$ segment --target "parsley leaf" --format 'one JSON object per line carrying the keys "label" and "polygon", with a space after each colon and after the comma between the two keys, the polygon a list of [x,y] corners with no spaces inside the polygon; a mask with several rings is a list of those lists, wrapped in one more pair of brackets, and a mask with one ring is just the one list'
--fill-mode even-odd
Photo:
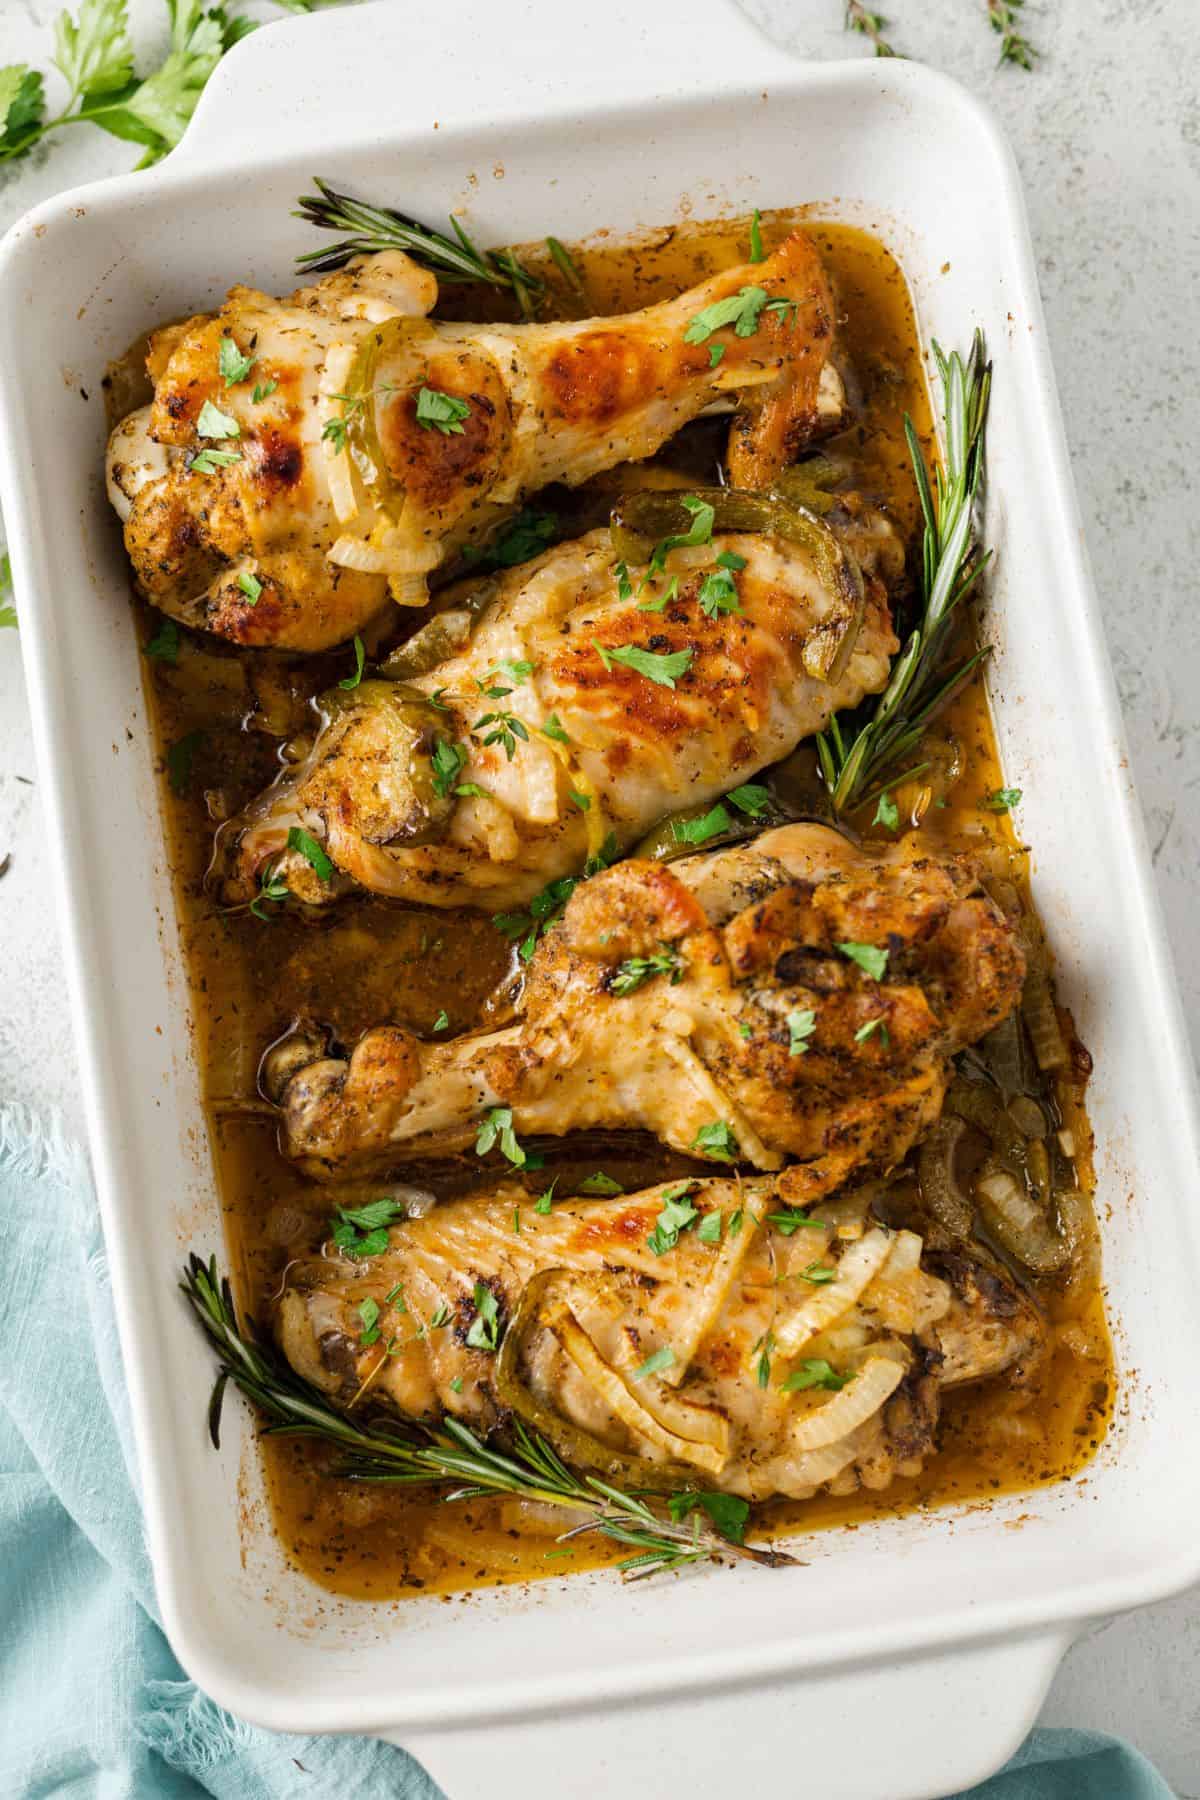
{"label": "parsley leaf", "polygon": [[676,677],[682,677],[690,667],[694,654],[692,647],[671,653],[656,654],[638,646],[621,646],[607,650],[595,640],[591,641],[607,670],[614,661],[631,669],[655,683],[673,690],[676,685]]}
{"label": "parsley leaf", "polygon": [[854,1042],[864,1042],[873,1034],[878,1032],[881,1044],[885,1047],[890,1046],[890,1037],[885,1020],[884,1015],[878,1015],[865,1023],[854,1033]]}
{"label": "parsley leaf", "polygon": [[380,1315],[380,1309],[377,1301],[372,1298],[367,1298],[357,1307],[357,1315],[361,1323],[360,1344],[365,1347],[372,1345],[380,1338],[380,1332],[378,1322]]}
{"label": "parsley leaf", "polygon": [[758,818],[770,809],[772,802],[770,790],[763,786],[755,784],[744,784],[731,790],[724,798],[750,817]]}
{"label": "parsley leaf", "polygon": [[755,208],[752,217],[749,237],[750,247],[749,262],[754,263],[760,263],[766,260],[761,234],[761,215],[759,209]]}
{"label": "parsley leaf", "polygon": [[189,472],[198,472],[204,474],[212,474],[241,462],[243,458],[240,451],[223,450],[218,448],[206,447],[190,457],[187,466]]}
{"label": "parsley leaf", "polygon": [[887,967],[889,952],[885,949],[855,941],[845,941],[837,944],[836,948],[849,959],[854,962],[872,979],[878,981],[883,979]]}
{"label": "parsley leaf", "polygon": [[498,1303],[496,1297],[486,1284],[477,1281],[474,1285],[473,1295],[476,1314],[466,1335],[466,1342],[469,1347],[493,1352],[497,1349],[500,1335]]}
{"label": "parsley leaf", "polygon": [[261,384],[256,384],[252,392],[252,403],[261,404],[278,389],[278,381],[272,378]]}
{"label": "parsley leaf", "polygon": [[353,646],[355,657],[355,668],[353,673],[337,682],[340,690],[350,691],[358,687],[362,679],[365,661],[365,651],[362,638],[356,633],[353,639]]}
{"label": "parsley leaf", "polygon": [[769,301],[765,288],[747,284],[734,294],[703,308],[690,321],[684,334],[684,341],[689,344],[705,342],[714,332],[732,325],[738,338],[748,338],[757,330],[760,314]]}
{"label": "parsley leaf", "polygon": [[998,813],[1005,813],[1018,804],[1022,797],[1022,790],[1014,788],[1000,788],[989,793],[982,803],[986,809]]}
{"label": "parsley leaf", "polygon": [[724,344],[709,344],[709,363],[710,369],[716,367],[724,357],[726,348]]}
{"label": "parsley leaf", "polygon": [[43,77],[40,71],[33,70],[26,64],[13,64],[0,68],[0,159],[8,160],[20,155],[36,141],[43,131],[44,104]]}
{"label": "parsley leaf", "polygon": [[699,845],[732,828],[734,821],[724,805],[719,802],[708,813],[697,819],[678,818],[672,819],[672,834],[677,842]]}
{"label": "parsley leaf", "polygon": [[549,884],[530,901],[528,912],[494,914],[492,922],[510,941],[520,942],[519,954],[523,962],[528,963],[533,956],[538,939],[562,914],[570,897],[581,879],[586,879],[618,861],[620,851],[615,834],[610,832],[598,852],[587,860],[580,876],[563,877]]}
{"label": "parsley leaf", "polygon": [[805,1281],[814,1286],[827,1285],[836,1279],[836,1270],[829,1265],[819,1262],[813,1262],[800,1272],[798,1278]]}
{"label": "parsley leaf", "polygon": [[704,1215],[698,1228],[697,1233],[699,1240],[709,1245],[719,1244],[721,1240],[723,1223],[723,1215],[718,1211],[714,1210]]}
{"label": "parsley leaf", "polygon": [[621,1184],[602,1171],[595,1171],[584,1179],[579,1185],[580,1193],[589,1195],[606,1196],[620,1195],[625,1191]]}
{"label": "parsley leaf", "polygon": [[460,775],[468,760],[469,754],[465,746],[437,736],[434,741],[434,748],[431,756],[432,782],[436,794],[441,798],[447,798],[454,789]]}
{"label": "parsley leaf", "polygon": [[[661,592],[644,601],[639,601],[638,610],[647,613],[662,613],[668,604],[677,598],[679,590],[679,577],[673,574]],[[644,581],[641,586],[646,586]]]}
{"label": "parsley leaf", "polygon": [[655,976],[667,975],[671,985],[677,985],[682,977],[682,968],[678,953],[673,947],[664,944],[660,952],[648,957],[632,957],[622,961],[608,984],[610,992],[620,996],[630,995]]}
{"label": "parsley leaf", "polygon": [[641,1380],[673,1366],[676,1360],[675,1350],[668,1345],[653,1353],[632,1373],[631,1380]]}
{"label": "parsley leaf", "polygon": [[328,882],[332,880],[335,872],[334,865],[322,847],[308,831],[301,827],[290,827],[287,836],[287,848],[300,854],[307,860],[321,881]]}
{"label": "parsley leaf", "polygon": [[236,419],[217,408],[211,400],[205,400],[197,419],[196,426],[197,435],[204,438],[223,440],[240,438],[240,425]]}
{"label": "parsley leaf", "polygon": [[759,1352],[756,1365],[756,1378],[759,1389],[765,1389],[769,1386],[771,1369],[771,1357],[776,1345],[774,1334],[768,1330],[758,1341],[754,1348]]}
{"label": "parsley leaf", "polygon": [[463,560],[473,565],[511,567],[536,557],[555,541],[560,521],[554,512],[523,509],[515,515],[484,550],[469,544],[463,546],[461,553]]}
{"label": "parsley leaf", "polygon": [[557,1184],[557,1176],[549,1186],[536,1200],[534,1210],[538,1215],[547,1216],[551,1213],[553,1202],[554,1190]]}
{"label": "parsley leaf", "polygon": [[128,34],[125,0],[81,0],[77,23],[67,11],[60,14],[55,27],[55,62],[68,83],[70,90],[69,108],[79,97],[88,98],[112,94],[128,86],[133,77],[133,50]]}
{"label": "parsley leaf", "polygon": [[687,532],[669,535],[658,542],[652,552],[645,581],[664,570],[667,555],[675,548],[696,547],[711,543],[715,519],[715,510],[712,504],[692,495],[681,495],[680,504],[692,517],[692,523]]}
{"label": "parsley leaf", "polygon": [[181,639],[179,629],[175,619],[164,615],[157,631],[144,647],[144,653],[148,658],[174,665],[178,662],[178,658]]}
{"label": "parsley leaf", "polygon": [[817,1388],[838,1391],[852,1378],[848,1375],[840,1375],[825,1359],[807,1359],[796,1366],[780,1385],[783,1392],[792,1393]]}
{"label": "parsley leaf", "polygon": [[802,1228],[810,1228],[825,1229],[828,1222],[812,1218],[801,1209],[788,1207],[784,1211],[766,1214],[766,1222],[771,1225],[784,1237],[789,1237]]}
{"label": "parsley leaf", "polygon": [[790,1011],[786,1019],[789,1035],[789,1055],[793,1057],[806,1053],[809,1047],[807,1040],[813,1036],[816,1026],[816,1016],[814,1011],[810,1009]]}
{"label": "parsley leaf", "polygon": [[741,614],[742,610],[734,575],[726,568],[719,568],[705,575],[696,596],[702,611],[708,618],[714,618],[723,613]]}
{"label": "parsley leaf", "polygon": [[872,823],[883,824],[888,830],[895,832],[899,826],[899,813],[897,805],[891,795],[885,791],[880,794]]}
{"label": "parsley leaf", "polygon": [[[330,1239],[341,1253],[356,1261],[382,1254],[388,1247],[388,1227],[404,1215],[404,1209],[391,1198],[382,1198],[356,1208],[335,1208]],[[395,1296],[389,1295],[389,1304]]]}
{"label": "parsley leaf", "polygon": [[514,1166],[521,1167],[527,1163],[527,1154],[519,1143],[514,1130],[512,1109],[507,1107],[494,1107],[487,1112],[478,1127],[475,1148],[476,1154],[481,1157],[485,1156],[497,1142],[504,1157]]}
{"label": "parsley leaf", "polygon": [[240,571],[236,579],[236,584],[251,606],[256,605],[263,591],[263,585],[251,571]]}
{"label": "parsley leaf", "polygon": [[685,1491],[671,1495],[668,1502],[668,1510],[672,1520],[678,1523],[686,1519],[693,1510],[700,1509],[706,1514],[718,1532],[729,1541],[740,1546],[743,1542],[750,1511],[750,1503],[736,1495],[712,1492]]}
{"label": "parsley leaf", "polygon": [[439,1032],[447,1029],[450,1021],[448,1015],[443,1008],[438,1014],[431,1028],[434,1033]]}
{"label": "parsley leaf", "polygon": [[221,338],[218,351],[218,368],[226,388],[240,384],[246,380],[255,364],[256,357],[243,355],[232,337],[227,335]]}
{"label": "parsley leaf", "polygon": [[691,1148],[712,1159],[730,1162],[735,1161],[739,1153],[738,1142],[729,1125],[723,1121],[708,1124],[699,1128],[693,1141]]}
{"label": "parsley leaf", "polygon": [[647,1245],[656,1256],[662,1256],[675,1247],[681,1232],[693,1224],[700,1216],[690,1197],[698,1184],[694,1181],[680,1184],[664,1190],[661,1195],[662,1206],[653,1230],[647,1239]]}
{"label": "parsley leaf", "polygon": [[423,386],[418,391],[415,413],[416,423],[427,429],[436,429],[444,435],[462,435],[464,431],[463,421],[470,415],[470,403],[442,391]]}

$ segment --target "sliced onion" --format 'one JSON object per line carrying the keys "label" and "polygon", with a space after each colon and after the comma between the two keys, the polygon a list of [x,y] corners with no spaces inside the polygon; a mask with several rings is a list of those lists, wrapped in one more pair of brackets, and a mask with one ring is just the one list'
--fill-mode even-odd
{"label": "sliced onion", "polygon": [[[342,397],[349,391],[347,386],[356,355],[356,345],[339,340],[330,346],[325,359],[319,389],[320,399],[318,416],[323,427],[336,419],[342,419]],[[331,500],[337,520],[344,524],[354,519],[360,510],[355,496],[352,466],[343,435],[340,445],[331,438],[323,438],[322,444]]]}
{"label": "sliced onion", "polygon": [[963,1119],[955,1115],[945,1114],[938,1120],[918,1153],[918,1174],[923,1200],[933,1215],[957,1240],[971,1236],[974,1219],[971,1203],[959,1186],[954,1169],[954,1159],[958,1143],[967,1128]]}
{"label": "sliced onion", "polygon": [[1000,1245],[1036,1274],[1051,1274],[1062,1268],[1069,1256],[1068,1245],[1055,1234],[1041,1210],[1011,1172],[989,1159],[982,1167],[975,1184],[977,1202],[988,1230]]}
{"label": "sliced onion", "polygon": [[563,1307],[561,1316],[546,1321],[549,1329],[590,1386],[613,1414],[640,1438],[664,1450],[675,1459],[701,1467],[715,1474],[720,1472],[729,1457],[714,1445],[687,1439],[662,1425],[630,1391],[617,1373],[606,1364],[567,1308]]}
{"label": "sliced onion", "polygon": [[793,1356],[814,1336],[827,1329],[855,1303],[886,1262],[891,1250],[891,1235],[877,1227],[841,1255],[834,1281],[812,1293],[775,1327],[777,1349],[784,1356]]}
{"label": "sliced onion", "polygon": [[889,1357],[874,1356],[868,1358],[851,1381],[827,1401],[808,1413],[793,1426],[790,1436],[791,1445],[799,1452],[821,1449],[842,1439],[875,1414],[904,1379],[905,1368],[899,1361]]}

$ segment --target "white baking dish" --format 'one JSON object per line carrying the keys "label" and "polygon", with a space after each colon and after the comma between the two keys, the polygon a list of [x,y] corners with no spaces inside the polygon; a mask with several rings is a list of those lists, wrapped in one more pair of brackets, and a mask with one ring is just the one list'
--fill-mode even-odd
{"label": "white baking dish", "polygon": [[[53,200],[17,225],[0,252],[0,474],[51,830],[97,1182],[104,1211],[160,1606],[177,1654],[209,1693],[242,1715],[280,1729],[386,1731],[424,1755],[455,1797],[628,1792],[706,1800],[753,1775],[788,1774],[809,1792],[883,1800],[943,1792],[986,1775],[1030,1724],[1059,1657],[1082,1620],[1168,1594],[1199,1576],[1197,1138],[1192,1077],[1084,558],[1014,164],[989,117],[955,85],[910,62],[797,65],[773,50],[722,0],[623,1],[586,17],[554,0],[439,0],[437,7],[353,8],[256,33],[221,68],[180,151],[163,167]],[[454,205],[486,243],[811,201],[879,230],[908,269],[925,334],[964,347],[978,322],[995,360],[988,536],[1000,552],[992,587],[993,693],[1009,779],[1026,793],[1019,820],[1036,848],[1038,893],[1083,1037],[1092,1049],[1106,1279],[1124,1391],[1115,1426],[1099,1459],[1077,1481],[993,1504],[813,1536],[795,1572],[735,1568],[625,1590],[612,1577],[583,1577],[451,1603],[339,1604],[286,1568],[271,1534],[245,1409],[230,1405],[221,1455],[207,1447],[203,1415],[212,1369],[174,1285],[184,1247],[221,1249],[122,553],[101,485],[103,364],[148,323],[215,302],[234,278],[286,290],[294,253],[311,240],[288,213],[313,171],[437,221]]]}

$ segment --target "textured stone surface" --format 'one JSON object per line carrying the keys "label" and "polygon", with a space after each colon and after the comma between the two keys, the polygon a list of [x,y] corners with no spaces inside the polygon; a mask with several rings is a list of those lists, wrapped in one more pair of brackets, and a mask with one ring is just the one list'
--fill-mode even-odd
{"label": "textured stone surface", "polygon": [[[1194,1046],[1200,1044],[1200,936],[1196,923],[1200,816],[1200,607],[1197,603],[1200,515],[1192,490],[1200,442],[1200,57],[1195,0],[1030,0],[1024,25],[1044,55],[1034,75],[996,66],[997,41],[982,22],[984,0],[883,0],[895,45],[954,74],[995,107],[1015,143],[1025,180],[1053,350],[1093,564]],[[16,634],[0,636],[0,853],[11,852],[11,868],[0,884],[0,1094],[60,1106],[78,1122],[79,1102]],[[1194,1594],[1099,1628],[1070,1654],[1049,1698],[1045,1719],[1123,1732],[1154,1758],[1181,1797],[1200,1796],[1200,1596]],[[128,147],[82,130],[15,171],[0,172],[0,227],[50,192],[130,165]],[[870,52],[840,31],[841,0],[747,0],[747,12],[795,52],[822,58]],[[57,0],[0,6],[0,61],[46,56]]]}

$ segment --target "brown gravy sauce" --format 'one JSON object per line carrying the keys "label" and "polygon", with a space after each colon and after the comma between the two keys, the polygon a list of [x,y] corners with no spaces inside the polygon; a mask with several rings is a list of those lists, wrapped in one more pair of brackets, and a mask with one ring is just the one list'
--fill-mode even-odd
{"label": "brown gravy sauce", "polygon": [[[263,1050],[302,1012],[331,1024],[343,1042],[390,1018],[426,1035],[444,1007],[453,1034],[486,1022],[512,973],[509,946],[486,918],[352,899],[314,925],[284,911],[271,923],[217,912],[202,887],[215,821],[238,807],[276,774],[278,739],[263,727],[302,710],[307,697],[346,672],[347,652],[312,658],[242,655],[185,632],[177,664],[146,660],[147,682],[163,770],[162,808],[193,1002],[193,1024],[235,1287],[245,1310],[264,1317],[288,1259],[320,1241],[331,1208],[378,1193],[389,1184],[316,1186],[277,1154],[274,1125],[256,1098],[256,1069]],[[561,1574],[615,1559],[620,1553],[581,1539],[568,1550],[553,1542],[560,1525],[509,1499],[440,1504],[400,1490],[334,1480],[322,1448],[282,1438],[261,1442],[276,1528],[292,1562],[317,1583],[341,1595],[376,1600]],[[1112,1362],[1099,1285],[1089,1282],[1037,1287],[1052,1327],[1053,1351],[1030,1386],[1015,1390],[1002,1379],[943,1401],[940,1450],[917,1479],[895,1481],[883,1494],[773,1504],[758,1515],[771,1534],[838,1525],[1021,1490],[1070,1477],[1096,1452],[1112,1405]],[[805,219],[837,284],[841,357],[848,367],[854,421],[829,447],[909,536],[919,521],[902,425],[907,410],[929,441],[930,411],[911,300],[902,271],[878,240],[852,227]],[[673,294],[746,255],[746,222],[665,229],[631,245],[599,237],[571,250],[595,313],[620,312]],[[919,827],[937,847],[981,850],[1027,893],[1027,864],[1007,820],[980,808],[983,796],[1003,785],[983,682],[975,680],[936,725],[940,754],[962,770]],[[661,1151],[648,1163],[645,1147],[613,1144],[602,1166],[634,1186],[667,1173]],[[441,316],[494,318],[500,310],[494,295],[450,288]],[[145,396],[131,356],[114,370],[111,396],[118,415]],[[471,1171],[461,1158],[453,1169],[412,1172],[416,1185],[461,1188]],[[1082,1109],[1074,1112],[1080,1181],[1092,1186]],[[774,214],[762,223],[768,249],[799,214]],[[596,1152],[576,1156],[564,1146],[560,1166],[595,1168]],[[526,259],[555,277],[544,251],[532,246]],[[147,610],[139,623],[146,640],[161,620]],[[898,791],[902,817],[916,795]]]}

